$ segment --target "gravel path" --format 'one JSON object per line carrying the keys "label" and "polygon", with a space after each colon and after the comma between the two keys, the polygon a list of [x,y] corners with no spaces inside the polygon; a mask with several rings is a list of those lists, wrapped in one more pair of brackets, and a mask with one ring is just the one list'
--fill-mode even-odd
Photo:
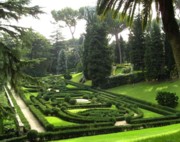
{"label": "gravel path", "polygon": [[26,118],[30,125],[31,129],[37,130],[39,132],[44,132],[45,130],[40,124],[37,119],[36,119],[32,113],[23,101],[17,94],[16,96],[13,90],[11,90],[14,98],[15,98],[15,99],[17,103],[21,109],[21,110]]}
{"label": "gravel path", "polygon": [[125,122],[127,121],[118,121],[113,125],[118,126],[122,126],[129,125]]}

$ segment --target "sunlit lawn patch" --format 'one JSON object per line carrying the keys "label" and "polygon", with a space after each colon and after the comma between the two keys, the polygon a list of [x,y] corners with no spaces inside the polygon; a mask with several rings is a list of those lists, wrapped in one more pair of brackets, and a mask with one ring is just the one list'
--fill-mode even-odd
{"label": "sunlit lawn patch", "polygon": [[77,125],[74,123],[68,122],[58,118],[56,117],[48,116],[44,118],[51,124],[55,126],[64,126],[73,125]]}
{"label": "sunlit lawn patch", "polygon": [[38,92],[32,92],[34,93],[27,92],[29,93],[24,93],[26,98],[28,99],[26,100],[30,100],[30,96],[35,96],[35,98],[38,94]]}
{"label": "sunlit lawn patch", "polygon": [[[180,134],[180,124],[175,124],[177,125],[163,126],[165,127],[151,128],[147,129],[139,130],[124,132],[109,134],[104,135],[100,135],[85,137],[71,139],[65,140],[60,140],[55,142],[137,142],[135,141],[142,142],[178,142],[178,141]],[[169,139],[169,141],[165,141],[168,139]]]}
{"label": "sunlit lawn patch", "polygon": [[139,109],[143,112],[143,115],[144,113],[143,118],[150,118],[161,117],[162,115],[154,112],[143,109]]}
{"label": "sunlit lawn patch", "polygon": [[[153,83],[143,82],[135,84],[125,85],[124,85],[117,87],[109,89],[108,90],[108,91],[113,92],[119,94],[127,95],[128,96],[143,100],[154,103],[158,104],[157,103],[155,99],[157,91],[164,91],[175,92],[177,96],[179,96],[180,99],[180,80],[176,80],[178,81],[170,81],[158,83]],[[179,104],[176,109],[180,110],[180,104]]]}

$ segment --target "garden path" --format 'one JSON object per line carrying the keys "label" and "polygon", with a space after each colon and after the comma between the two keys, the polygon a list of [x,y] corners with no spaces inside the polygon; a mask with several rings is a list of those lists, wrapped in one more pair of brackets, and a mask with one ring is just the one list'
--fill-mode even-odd
{"label": "garden path", "polygon": [[125,122],[127,121],[118,121],[113,125],[118,126],[122,126],[129,125]]}
{"label": "garden path", "polygon": [[26,118],[30,125],[31,129],[36,130],[39,132],[44,132],[45,130],[40,124],[33,114],[32,113],[24,102],[19,96],[15,94],[14,90],[11,89],[12,94],[20,108],[21,108],[21,110]]}

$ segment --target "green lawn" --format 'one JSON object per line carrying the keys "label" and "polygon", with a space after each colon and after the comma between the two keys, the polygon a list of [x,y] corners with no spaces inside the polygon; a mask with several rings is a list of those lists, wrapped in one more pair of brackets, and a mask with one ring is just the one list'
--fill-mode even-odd
{"label": "green lawn", "polygon": [[30,100],[30,96],[35,96],[35,98],[38,94],[38,92],[32,92],[34,93],[26,92],[28,93],[24,93],[27,100]]}
{"label": "green lawn", "polygon": [[143,118],[151,118],[160,117],[163,116],[157,113],[154,113],[154,112],[143,109],[139,109],[143,112],[144,115]]}
{"label": "green lawn", "polygon": [[76,125],[75,123],[68,122],[58,118],[56,117],[48,116],[44,118],[51,124],[55,126],[63,126]]}
{"label": "green lawn", "polygon": [[77,87],[69,84],[65,86],[68,88],[77,88]]}
{"label": "green lawn", "polygon": [[[72,78],[71,81],[79,83],[80,80],[82,76],[82,73],[75,73],[77,74],[72,74]],[[87,80],[84,84],[85,85],[91,86],[92,82],[91,80]]]}
{"label": "green lawn", "polygon": [[[180,136],[180,124],[175,124],[177,125],[163,126],[165,127],[152,128],[140,130],[131,131],[118,133],[108,134],[104,135],[100,135],[84,137],[77,138],[65,140],[60,140],[55,142],[137,142],[135,141],[142,142],[178,142],[179,137],[177,136]],[[168,141],[166,141],[167,140],[163,138],[166,137],[170,140]],[[164,140],[164,141],[159,141],[159,139]],[[175,138],[171,139],[173,138],[171,137],[176,137],[176,140]],[[153,141],[150,140],[153,139]],[[158,141],[156,140],[157,138],[158,140]],[[170,135],[172,136],[169,136]]]}
{"label": "green lawn", "polygon": [[[180,98],[180,80],[176,80],[178,81],[170,81],[158,83],[153,83],[143,82],[135,84],[119,86],[119,87],[112,88],[107,90],[108,91],[116,93],[125,95],[136,98],[144,100],[149,102],[156,103],[155,96],[156,98],[156,93],[159,91],[164,91],[175,92],[179,97]],[[179,100],[179,105],[177,107],[178,110],[180,110],[180,99]]]}

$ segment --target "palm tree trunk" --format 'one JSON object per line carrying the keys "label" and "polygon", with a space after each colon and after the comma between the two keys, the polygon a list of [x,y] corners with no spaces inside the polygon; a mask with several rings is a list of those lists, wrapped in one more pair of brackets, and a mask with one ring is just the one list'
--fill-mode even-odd
{"label": "palm tree trunk", "polygon": [[115,34],[116,41],[116,45],[118,49],[119,55],[119,63],[122,64],[122,55],[121,48],[119,40],[118,34]]}
{"label": "palm tree trunk", "polygon": [[175,18],[174,12],[173,1],[171,0],[159,0],[160,10],[162,18],[163,26],[164,26],[164,30],[167,35],[169,41],[171,45],[175,61],[178,73],[179,79],[180,77],[180,34],[179,27]]}

